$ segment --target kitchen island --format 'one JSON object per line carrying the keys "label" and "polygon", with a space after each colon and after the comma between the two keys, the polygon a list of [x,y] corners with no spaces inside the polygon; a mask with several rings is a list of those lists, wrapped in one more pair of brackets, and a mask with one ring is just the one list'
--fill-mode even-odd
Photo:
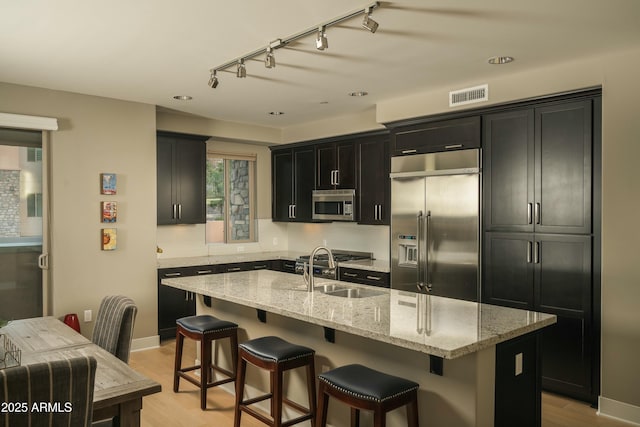
{"label": "kitchen island", "polygon": [[[316,279],[316,291],[308,292],[301,276],[266,270],[166,279],[161,280],[163,284],[208,297],[198,298],[197,309],[198,314],[208,313],[240,324],[240,341],[273,334],[316,350],[318,371],[322,371],[350,363],[361,363],[382,371],[414,380],[421,385],[419,393],[421,425],[438,426],[467,426],[520,425],[539,426],[540,418],[539,358],[537,352],[537,331],[555,322],[555,316],[546,314],[341,282]],[[333,404],[330,408],[329,423],[336,426],[347,424],[349,412],[343,405]],[[287,385],[290,396],[304,398],[304,376],[291,375]],[[248,381],[255,389],[266,390],[267,377],[248,375]],[[405,413],[400,409],[389,414],[389,425],[403,425]],[[341,296],[346,288],[359,290],[359,299]],[[215,350],[222,364],[228,363],[228,353],[221,348]]]}

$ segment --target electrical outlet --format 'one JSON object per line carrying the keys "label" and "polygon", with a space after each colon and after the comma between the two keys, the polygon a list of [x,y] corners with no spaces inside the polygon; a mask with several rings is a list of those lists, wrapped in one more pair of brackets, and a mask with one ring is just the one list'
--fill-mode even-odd
{"label": "electrical outlet", "polygon": [[84,322],[91,322],[92,320],[92,310],[85,310],[84,313]]}

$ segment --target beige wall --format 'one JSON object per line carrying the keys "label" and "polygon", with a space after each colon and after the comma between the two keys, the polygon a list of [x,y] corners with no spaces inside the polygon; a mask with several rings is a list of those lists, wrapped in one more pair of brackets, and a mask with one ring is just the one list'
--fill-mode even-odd
{"label": "beige wall", "polygon": [[[83,310],[92,309],[95,318],[101,299],[107,294],[126,294],[135,300],[139,309],[133,338],[157,335],[157,309],[155,237],[156,222],[155,129],[155,106],[0,83],[0,112],[53,117],[58,118],[59,130],[51,133],[51,254],[50,269],[52,315],[60,317],[71,311],[80,315],[82,332],[89,337],[94,323],[82,323]],[[111,252],[100,251],[100,200],[118,200],[118,250]],[[108,197],[99,195],[101,172],[118,173],[118,195]]]}

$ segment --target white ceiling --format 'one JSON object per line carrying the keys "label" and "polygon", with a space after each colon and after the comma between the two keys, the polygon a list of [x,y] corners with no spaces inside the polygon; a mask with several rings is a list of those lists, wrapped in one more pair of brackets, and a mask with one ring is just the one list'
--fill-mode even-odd
{"label": "white ceiling", "polygon": [[[358,0],[254,0],[232,1],[198,0],[114,0],[106,2],[71,0],[0,0],[0,81],[140,102],[211,118],[276,127],[283,127],[369,109],[380,101],[438,87],[460,88],[461,83],[480,84],[486,78],[636,45],[640,42],[640,0],[400,0],[381,3],[371,16],[381,25],[375,35],[361,28],[361,16],[327,30],[329,49],[317,52],[313,35],[276,52],[277,67],[266,70],[260,58],[247,62],[247,79],[235,78],[235,67],[219,74],[220,84],[215,91],[207,85],[210,69],[262,47],[274,39],[287,37],[370,3]],[[511,64],[500,66],[488,65],[487,58],[496,55],[510,55],[517,59]],[[347,92],[367,90],[367,97],[348,97]],[[193,101],[174,101],[173,95],[192,95]],[[276,117],[267,114],[271,111],[281,111],[286,114]]]}

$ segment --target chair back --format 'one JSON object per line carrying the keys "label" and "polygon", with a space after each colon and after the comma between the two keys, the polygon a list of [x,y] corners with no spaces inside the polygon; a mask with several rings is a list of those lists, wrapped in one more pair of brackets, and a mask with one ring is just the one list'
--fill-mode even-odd
{"label": "chair back", "polygon": [[59,360],[14,367],[0,370],[0,401],[14,406],[0,412],[0,426],[90,426],[92,421],[94,384],[97,364],[93,356],[84,356],[65,360]]}
{"label": "chair back", "polygon": [[107,296],[102,301],[98,313],[92,336],[92,341],[124,362],[128,363],[137,308],[133,300],[125,296]]}

